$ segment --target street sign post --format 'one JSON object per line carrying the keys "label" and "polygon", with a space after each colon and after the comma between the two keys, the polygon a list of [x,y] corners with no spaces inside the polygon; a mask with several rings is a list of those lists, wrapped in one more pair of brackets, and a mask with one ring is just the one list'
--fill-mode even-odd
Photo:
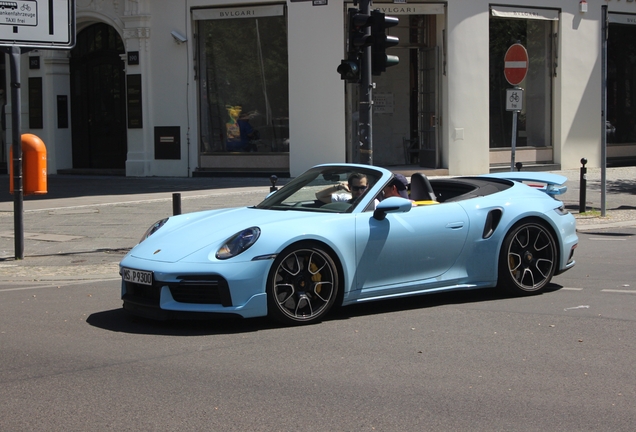
{"label": "street sign post", "polygon": [[515,87],[506,91],[506,109],[513,112],[511,150],[511,171],[514,171],[515,166],[516,148],[518,113],[522,110],[523,102],[523,90],[519,85],[525,78],[527,74],[529,62],[527,51],[523,45],[516,43],[509,47],[504,57],[504,75],[507,81]]}
{"label": "street sign post", "polygon": [[0,1],[0,46],[5,47],[17,46],[38,49],[59,49],[72,48],[75,43],[75,0],[14,0],[10,1]]}
{"label": "street sign post", "polygon": [[518,43],[516,43],[509,47],[504,58],[504,74],[506,79],[511,85],[516,86],[520,84],[525,79],[528,69],[529,61],[527,52],[524,46]]}
{"label": "street sign post", "polygon": [[14,208],[14,231],[15,259],[24,259],[23,200],[22,147],[21,138],[21,126],[20,57],[22,53],[35,49],[71,49],[75,44],[75,31],[76,27],[75,12],[75,0],[2,0],[0,4],[0,50],[10,55],[12,134],[12,153]]}

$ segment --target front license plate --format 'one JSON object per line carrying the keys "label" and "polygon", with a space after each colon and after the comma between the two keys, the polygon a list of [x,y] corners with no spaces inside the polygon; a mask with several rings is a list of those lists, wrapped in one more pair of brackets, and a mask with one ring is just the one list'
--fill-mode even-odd
{"label": "front license plate", "polygon": [[152,285],[153,277],[153,273],[148,271],[132,270],[134,269],[122,268],[122,276],[124,281],[129,282],[146,285]]}

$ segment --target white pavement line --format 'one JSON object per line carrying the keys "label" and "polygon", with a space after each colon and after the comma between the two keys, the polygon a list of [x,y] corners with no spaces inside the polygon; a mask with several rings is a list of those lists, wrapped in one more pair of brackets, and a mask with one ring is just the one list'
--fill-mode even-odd
{"label": "white pavement line", "polygon": [[583,225],[579,225],[577,224],[576,228],[577,232],[605,229],[612,228],[628,227],[632,227],[636,226],[636,220],[629,220],[627,221],[622,221],[602,223],[597,224]]}
{"label": "white pavement line", "polygon": [[588,305],[578,305],[580,306],[565,308],[564,311],[574,310],[581,309],[588,309],[591,307]]}
{"label": "white pavement line", "polygon": [[600,290],[603,292],[616,293],[621,293],[636,294],[636,290],[629,290],[611,289],[604,289]]}
{"label": "white pavement line", "polygon": [[588,240],[595,241],[624,241],[628,240],[624,238],[600,238],[602,237],[596,238],[592,238],[592,237]]}
{"label": "white pavement line", "polygon": [[[101,203],[97,203],[78,205],[70,205],[58,207],[50,207],[38,209],[25,209],[24,212],[27,213],[48,212],[61,210],[76,209],[80,209],[94,207],[116,206],[130,204],[152,203],[172,201],[173,197],[167,197],[163,198],[151,198],[128,201],[124,201]],[[236,196],[238,192],[214,192],[214,193],[198,195],[190,195],[182,196],[181,200],[210,198],[213,197]],[[239,191],[238,193],[242,195],[260,193],[257,191]],[[264,198],[267,195],[263,195]]]}
{"label": "white pavement line", "polygon": [[568,287],[565,287],[561,288],[561,290],[566,290],[577,291],[581,291],[584,289],[582,288],[576,288]]}
{"label": "white pavement line", "polygon": [[30,286],[24,287],[14,288],[0,289],[0,292],[22,291],[25,290],[33,290],[51,288],[60,288],[63,286],[70,286],[96,282],[104,282],[116,280],[121,280],[121,278],[108,278],[106,279],[89,279],[78,281],[72,281],[74,282],[66,281],[47,281],[45,285]]}

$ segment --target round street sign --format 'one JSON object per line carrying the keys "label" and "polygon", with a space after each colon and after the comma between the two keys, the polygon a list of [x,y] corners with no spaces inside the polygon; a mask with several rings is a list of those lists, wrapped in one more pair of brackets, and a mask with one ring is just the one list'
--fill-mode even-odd
{"label": "round street sign", "polygon": [[505,55],[504,60],[504,74],[507,80],[510,84],[515,86],[522,82],[526,76],[528,69],[528,55],[524,46],[518,43],[510,46]]}

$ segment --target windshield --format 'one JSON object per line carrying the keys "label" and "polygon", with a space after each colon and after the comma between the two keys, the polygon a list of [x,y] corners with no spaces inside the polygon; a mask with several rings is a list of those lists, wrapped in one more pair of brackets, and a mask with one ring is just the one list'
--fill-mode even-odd
{"label": "windshield", "polygon": [[364,198],[368,192],[381,176],[381,172],[357,167],[336,167],[328,166],[311,169],[295,179],[257,205],[255,208],[277,210],[293,210],[342,213],[351,212]]}

